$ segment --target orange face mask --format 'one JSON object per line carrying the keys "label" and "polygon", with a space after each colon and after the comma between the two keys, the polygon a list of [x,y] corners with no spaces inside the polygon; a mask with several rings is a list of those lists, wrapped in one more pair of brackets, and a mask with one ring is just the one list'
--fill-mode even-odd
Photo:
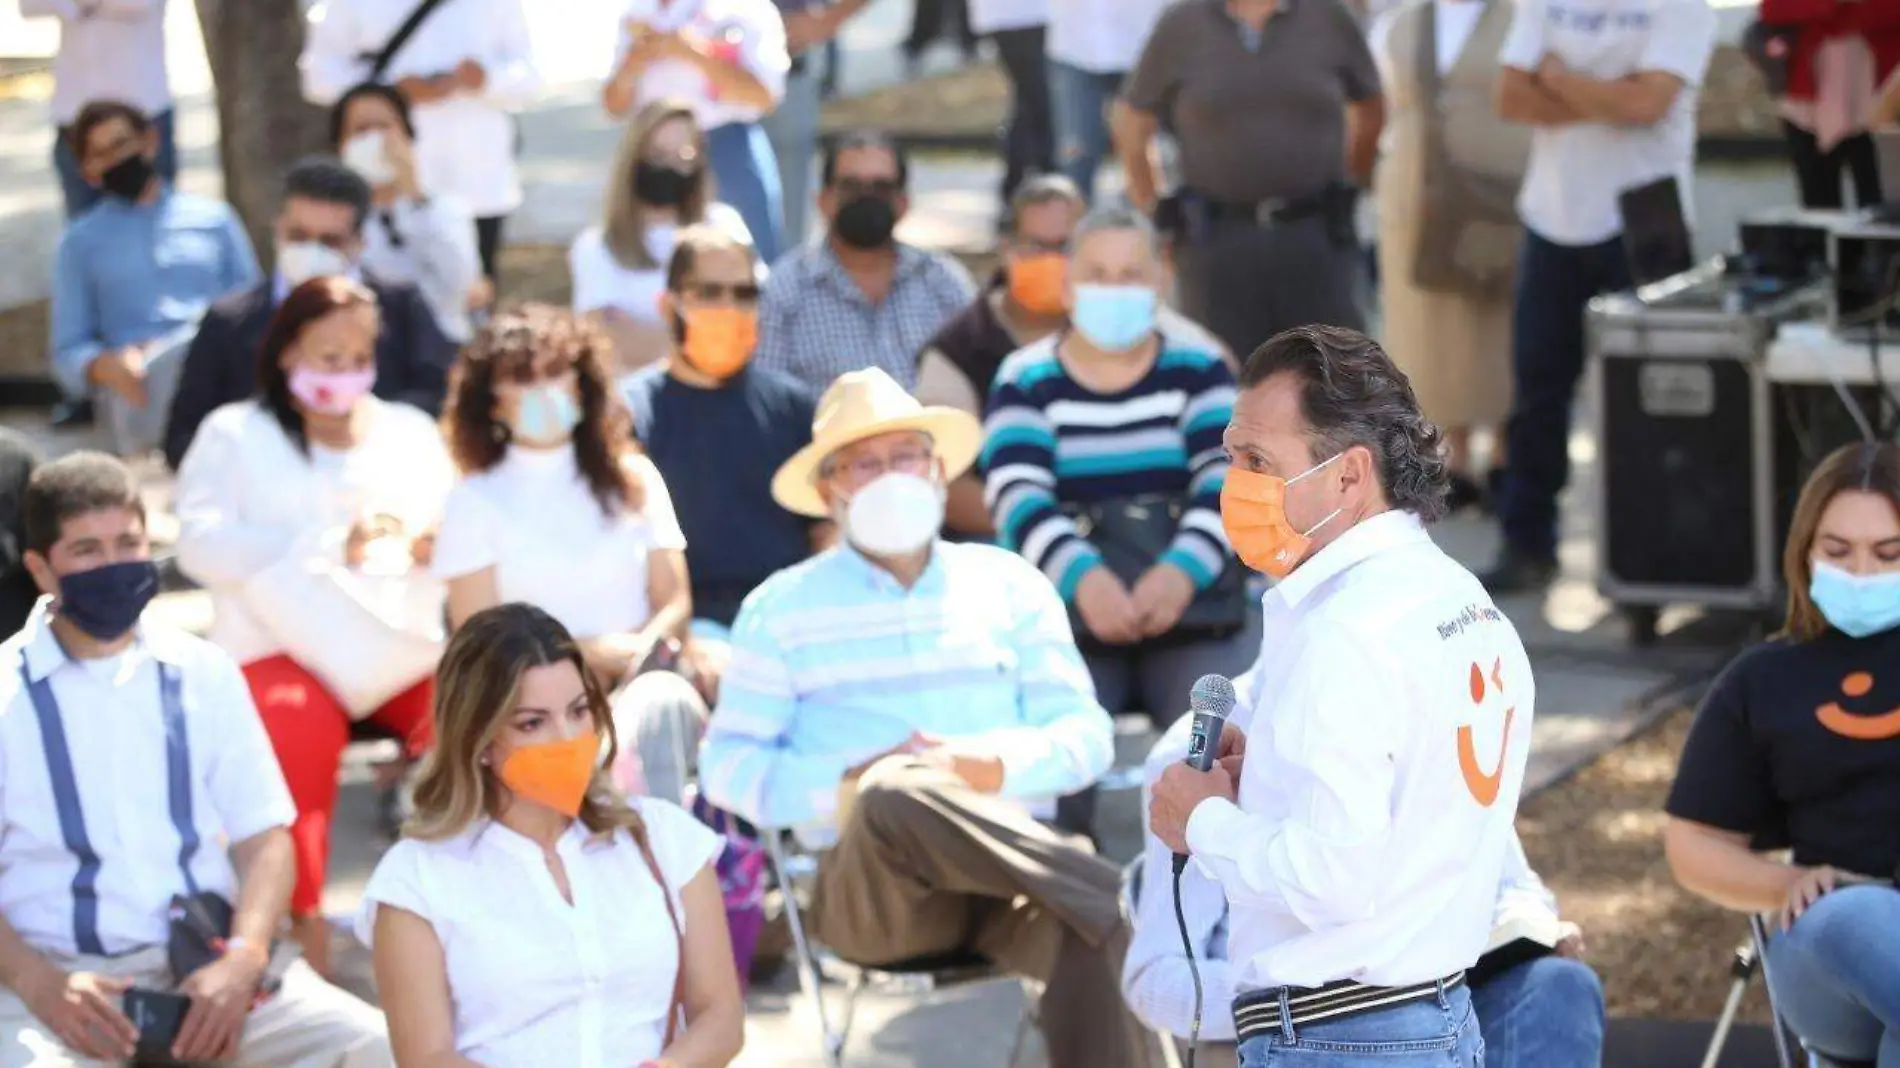
{"label": "orange face mask", "polygon": [[1286,488],[1333,463],[1337,454],[1290,480],[1235,468],[1228,469],[1221,494],[1221,518],[1229,542],[1242,564],[1276,579],[1283,579],[1297,567],[1311,548],[1311,535],[1341,512],[1337,508],[1304,533],[1291,526],[1284,509]]}
{"label": "orange face mask", "polygon": [[577,816],[598,768],[600,739],[590,732],[568,740],[527,745],[515,750],[502,763],[497,774],[502,783],[516,795],[571,817]]}
{"label": "orange face mask", "polygon": [[684,339],[681,346],[682,355],[697,370],[716,379],[724,380],[737,374],[750,361],[758,340],[757,310],[737,307],[706,307],[683,310],[682,315]]}
{"label": "orange face mask", "polygon": [[1067,262],[1065,257],[1058,253],[1037,253],[1011,262],[1006,270],[1010,297],[1030,312],[1040,315],[1053,315],[1062,313]]}

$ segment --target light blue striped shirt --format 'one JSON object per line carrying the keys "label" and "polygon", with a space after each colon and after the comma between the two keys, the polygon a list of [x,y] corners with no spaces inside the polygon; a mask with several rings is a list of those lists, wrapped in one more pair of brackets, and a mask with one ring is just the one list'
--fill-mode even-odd
{"label": "light blue striped shirt", "polygon": [[806,841],[821,845],[831,836],[839,786],[847,770],[906,741],[914,731],[942,738],[960,750],[998,756],[1005,766],[1002,795],[1033,808],[1095,782],[1111,766],[1113,729],[1075,645],[1064,606],[1048,579],[1017,555],[991,546],[937,542],[924,573],[911,589],[846,545],[776,573],[747,598],[731,634],[732,656],[700,755],[701,780],[710,801],[766,828],[798,827]]}

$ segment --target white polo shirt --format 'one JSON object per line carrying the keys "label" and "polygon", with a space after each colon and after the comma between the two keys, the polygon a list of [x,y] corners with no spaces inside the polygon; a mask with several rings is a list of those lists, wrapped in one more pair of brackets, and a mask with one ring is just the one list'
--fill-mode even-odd
{"label": "white polo shirt", "polygon": [[1591,122],[1535,127],[1528,168],[1518,202],[1520,218],[1529,229],[1555,243],[1573,246],[1595,245],[1619,235],[1623,227],[1618,198],[1622,192],[1671,175],[1677,177],[1686,212],[1691,220],[1698,91],[1715,45],[1716,16],[1705,0],[1520,0],[1499,60],[1504,66],[1534,72],[1548,54],[1578,73],[1598,79],[1616,79],[1642,72],[1666,72],[1684,83],[1661,122],[1647,128]]}
{"label": "white polo shirt", "polygon": [[1448,976],[1476,962],[1489,938],[1529,749],[1534,693],[1529,662],[1518,636],[1473,575],[1437,548],[1416,516],[1397,510],[1366,519],[1307,560],[1264,597],[1262,654],[1255,673],[1247,750],[1236,804],[1216,798],[1197,806],[1186,829],[1192,855],[1217,879],[1232,909],[1230,944],[1237,992],[1351,979],[1378,986],[1405,986]]}
{"label": "white polo shirt", "polygon": [[[523,0],[445,0],[422,24],[392,59],[381,80],[393,84],[408,76],[426,77],[451,72],[464,60],[473,59],[484,67],[487,81],[479,92],[463,92],[413,109],[419,184],[433,195],[454,196],[478,218],[505,215],[521,205],[523,193],[516,164],[516,127],[509,114],[536,103],[543,81],[535,65]],[[309,28],[300,64],[304,97],[326,108],[368,77],[372,62],[416,5],[388,0],[323,0],[308,10]]]}
{"label": "white polo shirt", "polygon": [[187,890],[179,861],[183,836],[171,813],[166,732],[160,697],[160,662],[178,669],[185,726],[192,815],[199,843],[190,867],[198,887],[235,901],[238,880],[228,854],[229,845],[294,821],[294,805],[244,679],[231,657],[204,640],[163,626],[141,623],[135,643],[119,656],[80,662],[69,659],[50,628],[49,598],[41,598],[22,631],[0,645],[0,913],[35,949],[68,956],[78,953],[74,883],[82,867],[62,828],[40,724],[26,681],[47,679],[59,711],[87,839],[96,856],[97,932],[108,954],[166,943],[170,899]]}
{"label": "white polo shirt", "polygon": [[50,107],[56,125],[69,126],[87,102],[107,99],[125,101],[150,116],[172,109],[173,100],[168,73],[164,27],[165,0],[107,0],[84,3],[73,0],[19,0],[23,17],[57,17],[61,21],[59,51],[54,61],[55,87]]}
{"label": "white polo shirt", "polygon": [[[770,93],[775,106],[783,100],[790,61],[783,18],[771,0],[629,0],[622,17],[612,73],[617,70],[633,41],[627,22],[643,23],[658,32],[690,31],[759,79]],[[725,124],[758,122],[770,110],[741,106],[720,99],[700,68],[686,60],[662,60],[649,65],[640,79],[635,97],[634,110],[661,98],[677,98],[692,104],[701,127],[708,131]]]}

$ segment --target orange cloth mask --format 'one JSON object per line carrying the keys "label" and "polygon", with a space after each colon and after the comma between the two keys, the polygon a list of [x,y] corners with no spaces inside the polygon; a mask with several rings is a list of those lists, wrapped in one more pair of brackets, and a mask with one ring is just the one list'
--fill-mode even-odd
{"label": "orange cloth mask", "polygon": [[758,317],[755,309],[734,307],[707,307],[682,310],[684,340],[681,346],[682,355],[697,370],[716,379],[725,380],[739,373],[751,359],[758,340]]}
{"label": "orange cloth mask", "polygon": [[498,772],[499,780],[519,797],[545,806],[570,817],[577,816],[598,768],[600,740],[592,731],[568,740],[527,745],[513,751],[502,763]]}
{"label": "orange cloth mask", "polygon": [[1007,268],[1007,277],[1010,296],[1025,309],[1037,315],[1056,315],[1064,311],[1064,293],[1067,263],[1066,257],[1059,253],[1038,253],[1012,261]]}
{"label": "orange cloth mask", "polygon": [[1341,508],[1333,511],[1304,533],[1291,526],[1284,509],[1286,488],[1331,464],[1337,454],[1290,480],[1233,467],[1226,474],[1220,500],[1223,528],[1236,555],[1246,566],[1278,580],[1286,577],[1302,562],[1311,547],[1311,534],[1340,514]]}

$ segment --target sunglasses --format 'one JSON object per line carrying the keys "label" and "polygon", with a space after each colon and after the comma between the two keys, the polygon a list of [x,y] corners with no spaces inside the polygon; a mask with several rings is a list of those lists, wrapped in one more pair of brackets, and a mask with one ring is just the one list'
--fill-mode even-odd
{"label": "sunglasses", "polygon": [[749,282],[733,284],[711,283],[688,283],[683,288],[684,295],[698,302],[709,303],[729,302],[739,304],[754,304],[760,299],[761,288],[758,284]]}
{"label": "sunglasses", "polygon": [[887,178],[867,180],[851,177],[842,177],[835,180],[834,186],[837,191],[848,198],[868,195],[887,199],[893,198],[903,191],[903,187],[897,179]]}

